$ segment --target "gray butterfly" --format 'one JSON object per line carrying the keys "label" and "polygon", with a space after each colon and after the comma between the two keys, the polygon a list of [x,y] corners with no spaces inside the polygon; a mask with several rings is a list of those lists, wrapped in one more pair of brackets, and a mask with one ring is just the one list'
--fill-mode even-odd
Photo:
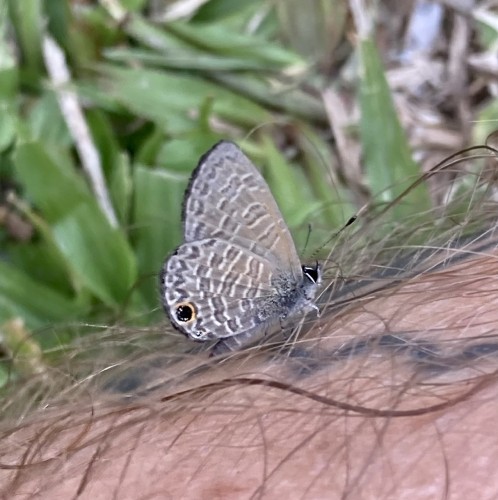
{"label": "gray butterfly", "polygon": [[184,241],[164,263],[160,276],[161,296],[164,308],[174,327],[193,339],[200,341],[220,339],[212,349],[215,354],[237,349],[262,333],[274,330],[284,322],[318,307],[313,303],[321,278],[321,270],[318,263],[313,267],[301,265],[290,232],[264,179],[257,169],[235,144],[222,140],[202,157],[190,180],[184,199],[183,214]]}

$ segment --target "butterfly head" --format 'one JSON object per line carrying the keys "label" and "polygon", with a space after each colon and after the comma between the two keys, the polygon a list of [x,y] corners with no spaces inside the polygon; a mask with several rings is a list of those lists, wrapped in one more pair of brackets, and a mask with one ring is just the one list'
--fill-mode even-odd
{"label": "butterfly head", "polygon": [[302,265],[304,294],[308,301],[312,301],[315,297],[317,291],[322,281],[322,272],[320,264],[317,261],[314,266]]}
{"label": "butterfly head", "polygon": [[317,286],[321,284],[322,273],[320,264],[316,261],[315,266],[309,266],[303,265],[302,268],[304,278],[311,284],[317,285]]}

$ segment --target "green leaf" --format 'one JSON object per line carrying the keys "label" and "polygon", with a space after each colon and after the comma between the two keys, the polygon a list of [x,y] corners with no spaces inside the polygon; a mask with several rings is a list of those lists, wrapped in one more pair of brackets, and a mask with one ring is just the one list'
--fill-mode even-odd
{"label": "green leaf", "polygon": [[7,6],[5,2],[3,5],[0,5],[0,101],[9,101],[13,99],[17,90],[18,82],[18,70],[14,56],[14,49],[12,45],[9,41],[9,24],[7,14]]}
{"label": "green leaf", "polygon": [[103,70],[108,77],[108,89],[105,91],[139,116],[147,118],[155,122],[165,130],[171,133],[189,132],[197,127],[196,113],[200,110],[206,98],[213,99],[213,113],[224,119],[249,126],[254,126],[270,119],[270,115],[257,105],[242,97],[200,78],[143,69],[120,69],[106,65]]}
{"label": "green leaf", "polygon": [[156,158],[156,163],[160,164],[170,171],[181,172],[190,176],[201,156],[223,138],[218,135],[207,131],[200,130],[179,139],[174,139],[163,144]]}
{"label": "green leaf", "polygon": [[131,205],[131,197],[133,189],[130,164],[128,156],[124,153],[123,153],[117,157],[110,179],[109,187],[112,204],[116,211],[118,219],[122,226],[126,226],[128,223],[129,210]]}
{"label": "green leaf", "polygon": [[26,121],[27,125],[31,131],[32,139],[44,145],[54,145],[58,147],[70,147],[73,141],[62,115],[55,95],[52,91],[48,91],[41,94],[38,99],[34,104]]}
{"label": "green leaf", "polygon": [[158,66],[166,69],[216,72],[221,71],[275,71],[275,67],[272,62],[263,60],[257,60],[201,53],[191,50],[178,50],[173,53],[164,54],[142,49],[132,48],[115,48],[105,50],[104,54],[106,58],[112,61],[129,63],[134,62],[139,62],[149,66]]}
{"label": "green leaf", "polygon": [[77,174],[74,168],[60,160],[56,162],[39,143],[26,143],[18,147],[15,157],[15,165],[17,178],[23,186],[28,196],[42,212],[47,221],[55,222],[64,217],[82,203],[89,203],[94,204],[95,202],[81,176]]}
{"label": "green leaf", "polygon": [[84,306],[56,292],[51,288],[43,285],[32,279],[23,272],[0,260],[0,303],[0,324],[17,316],[22,318],[29,327],[38,327],[56,321],[66,320],[75,318],[84,311]]}
{"label": "green leaf", "polygon": [[164,142],[164,134],[158,126],[153,126],[152,130],[150,131],[142,141],[135,155],[135,162],[143,164],[152,164],[156,161],[156,157],[162,146]]}
{"label": "green leaf", "polygon": [[24,244],[16,243],[7,245],[7,250],[11,261],[17,268],[21,269],[33,279],[41,284],[51,287],[53,290],[66,296],[70,296],[75,292],[70,274],[70,266],[63,257],[56,246],[49,228],[45,226],[45,230],[40,231],[41,237],[37,240]]}
{"label": "green leaf", "polygon": [[148,278],[140,289],[151,307],[157,306],[157,279],[162,263],[174,247],[180,243],[182,237],[181,222],[181,211],[183,195],[187,182],[188,176],[162,170],[152,170],[138,165],[134,170],[134,179],[135,191],[132,236],[135,244],[138,266],[141,277]]}
{"label": "green leaf", "polygon": [[4,388],[9,382],[11,380],[11,376],[12,374],[10,369],[3,363],[1,364],[0,365],[0,388]]}
{"label": "green leaf", "polygon": [[[359,44],[360,72],[361,141],[363,145],[365,166],[370,188],[376,196],[380,192],[380,201],[389,202],[393,200],[399,195],[422,174],[418,165],[413,161],[409,145],[405,134],[400,124],[377,50],[371,40],[361,40]],[[392,211],[393,217],[399,220],[408,215],[420,214],[430,209],[431,204],[427,186],[423,184],[412,190],[400,203],[394,206]]]}
{"label": "green leaf", "polygon": [[37,79],[41,77],[42,60],[41,47],[41,28],[44,24],[43,19],[43,3],[39,0],[25,0],[21,1],[15,0],[8,0],[10,17],[22,50],[22,58],[24,61],[24,67],[30,78]]}
{"label": "green leaf", "polygon": [[143,8],[144,8],[148,1],[144,0],[122,0],[121,2],[124,8],[129,11],[138,11]]}
{"label": "green leaf", "polygon": [[275,3],[275,9],[279,20],[278,27],[281,37],[286,43],[286,47],[293,49],[310,63],[319,65],[323,73],[331,72],[338,55],[336,47],[343,39],[343,34],[348,25],[348,3],[341,0],[310,0],[306,2],[299,0],[280,0]]}
{"label": "green leaf", "polygon": [[113,169],[117,162],[120,155],[119,145],[108,117],[101,110],[93,109],[86,112],[86,119],[92,133],[92,139],[99,153],[103,171],[108,179],[112,176]]}
{"label": "green leaf", "polygon": [[[11,109],[9,105],[5,105],[0,103],[0,152],[6,150],[14,141],[16,137],[17,127],[17,118]],[[1,78],[1,71],[0,73],[0,80]]]}
{"label": "green leaf", "polygon": [[160,28],[146,21],[140,16],[136,14],[130,14],[124,27],[126,33],[136,41],[149,48],[164,52],[174,52],[176,51],[190,48],[188,43]]}
{"label": "green leaf", "polygon": [[320,211],[325,224],[325,229],[329,235],[332,229],[336,230],[342,226],[356,210],[343,186],[335,174],[337,170],[335,166],[337,159],[330,149],[330,145],[311,127],[301,124],[299,128],[301,133],[297,137],[303,156],[303,163],[314,193],[314,198],[321,201]]}
{"label": "green leaf", "polygon": [[271,187],[272,193],[289,226],[293,227],[301,224],[305,215],[304,209],[310,206],[311,200],[311,192],[309,184],[302,172],[294,166],[290,165],[273,143],[270,137],[264,135],[263,140],[264,159],[262,162],[264,166],[264,175]]}
{"label": "green leaf", "polygon": [[232,0],[210,0],[201,5],[195,14],[193,20],[197,22],[204,22],[204,23],[216,21],[233,15],[240,12],[242,13],[248,10],[248,8],[261,8],[256,2],[235,2]]}
{"label": "green leaf", "polygon": [[208,24],[204,25],[176,22],[165,25],[166,30],[173,33],[179,38],[188,42],[193,46],[208,52],[260,62],[272,64],[276,70],[291,66],[298,66],[304,69],[305,63],[298,55],[264,39],[256,36],[233,32],[222,24]]}
{"label": "green leaf", "polygon": [[132,251],[120,230],[112,228],[99,208],[92,204],[81,204],[53,226],[54,238],[60,250],[71,264],[73,271],[83,285],[106,304],[115,308],[126,299],[136,279],[136,264]]}

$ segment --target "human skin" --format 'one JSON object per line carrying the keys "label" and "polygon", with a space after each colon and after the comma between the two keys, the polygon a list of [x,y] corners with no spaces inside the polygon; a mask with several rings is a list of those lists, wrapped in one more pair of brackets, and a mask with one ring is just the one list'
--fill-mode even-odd
{"label": "human skin", "polygon": [[495,428],[498,402],[496,329],[498,325],[498,253],[493,243],[484,247],[446,251],[463,256],[460,260],[404,278],[389,286],[372,283],[349,294],[346,307],[335,308],[331,300],[306,333],[270,347],[255,347],[220,358],[209,358],[206,352],[181,356],[165,368],[155,390],[129,398],[93,389],[88,397],[38,410],[18,424],[3,425],[0,482],[5,498],[66,498],[101,499],[200,498],[421,499],[498,498],[498,439]]}

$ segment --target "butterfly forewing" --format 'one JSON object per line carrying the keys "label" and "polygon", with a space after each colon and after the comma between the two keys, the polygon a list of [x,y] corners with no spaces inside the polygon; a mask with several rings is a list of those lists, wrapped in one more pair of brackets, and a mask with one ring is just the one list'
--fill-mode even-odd
{"label": "butterfly forewing", "polygon": [[221,142],[203,157],[192,177],[187,193],[184,208],[184,233],[186,242],[195,241],[212,236],[231,242],[252,252],[292,273],[297,279],[301,274],[301,265],[291,235],[267,185],[260,173],[252,163],[233,143]]}

